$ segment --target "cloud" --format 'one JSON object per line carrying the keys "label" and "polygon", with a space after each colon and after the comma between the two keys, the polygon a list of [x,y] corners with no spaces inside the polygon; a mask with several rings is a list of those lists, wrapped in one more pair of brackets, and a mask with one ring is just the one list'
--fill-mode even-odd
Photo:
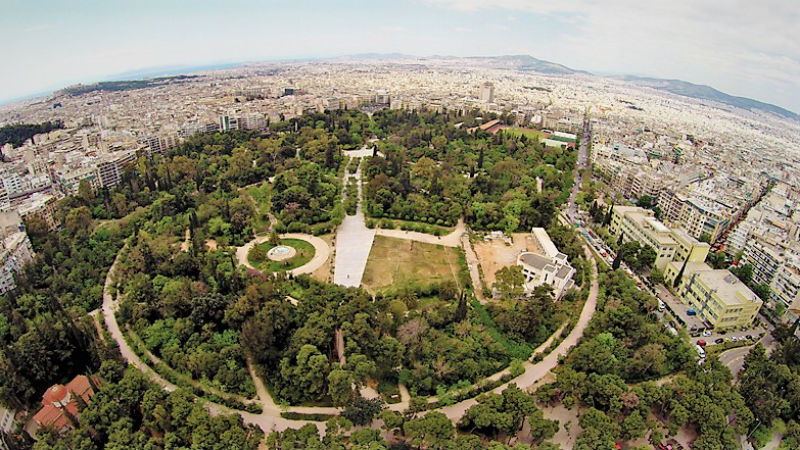
{"label": "cloud", "polygon": [[23,32],[30,33],[43,31],[48,29],[50,25],[46,24],[42,23],[43,24],[36,24],[28,26],[24,28],[23,27]]}
{"label": "cloud", "polygon": [[[786,83],[800,79],[800,49],[794,31],[800,21],[800,3],[796,0],[766,0],[758,2],[739,0],[680,0],[644,2],[637,0],[568,0],[556,1],[502,0],[487,2],[480,0],[425,0],[428,4],[457,11],[477,14],[489,10],[504,10],[509,14],[531,14],[545,16],[567,27],[566,37],[549,43],[553,55],[561,62],[584,68],[605,71],[627,71],[658,76],[682,78],[695,82],[706,83],[738,95],[764,91],[763,83]],[[794,110],[800,110],[800,88],[794,86],[790,98],[785,97],[786,88],[776,89],[785,92],[779,96],[771,96],[770,101],[792,104]]]}
{"label": "cloud", "polygon": [[397,25],[385,25],[380,27],[380,30],[386,32],[394,32],[398,33],[402,32],[406,32],[407,30],[405,27]]}

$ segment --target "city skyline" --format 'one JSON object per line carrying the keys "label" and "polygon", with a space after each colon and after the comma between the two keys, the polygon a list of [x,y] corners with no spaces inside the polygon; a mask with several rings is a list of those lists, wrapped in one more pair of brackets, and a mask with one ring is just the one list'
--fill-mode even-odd
{"label": "city skyline", "polygon": [[353,1],[329,5],[306,1],[291,6],[242,0],[221,6],[210,2],[156,4],[152,2],[116,5],[88,1],[67,6],[33,2],[8,1],[0,33],[5,41],[18,43],[5,50],[16,68],[1,75],[0,99],[3,103],[48,92],[79,82],[85,83],[109,79],[124,73],[163,67],[178,67],[305,58],[327,58],[351,54],[399,52],[423,57],[431,55],[476,56],[524,54],[598,74],[628,74],[681,80],[710,86],[730,94],[748,97],[800,112],[800,93],[793,82],[800,74],[800,49],[790,38],[772,30],[790,29],[800,14],[792,3],[774,1],[768,9],[744,5],[722,8],[714,2],[698,7],[687,2],[672,2],[668,7],[631,5],[625,0],[600,8],[588,2],[576,1],[547,5],[536,2],[508,0],[489,5],[472,1],[429,0],[393,3],[377,2],[366,8]]}

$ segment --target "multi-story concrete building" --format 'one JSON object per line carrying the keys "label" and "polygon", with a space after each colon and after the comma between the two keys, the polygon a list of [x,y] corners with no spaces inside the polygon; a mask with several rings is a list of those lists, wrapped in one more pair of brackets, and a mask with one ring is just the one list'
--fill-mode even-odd
{"label": "multi-story concrete building", "polygon": [[486,82],[481,85],[480,94],[480,100],[485,103],[494,103],[494,84],[490,82]]}
{"label": "multi-story concrete building", "polygon": [[614,206],[610,229],[611,234],[616,237],[622,236],[622,242],[636,241],[641,245],[646,245],[654,249],[656,254],[655,267],[663,271],[667,264],[674,259],[678,246],[669,229],[654,217],[653,211],[638,207]]}
{"label": "multi-story concrete building", "polygon": [[16,288],[14,277],[27,263],[33,260],[34,253],[29,239],[27,235],[24,231],[17,231],[6,236],[0,243],[0,294],[4,294],[13,290]]}
{"label": "multi-story concrete building", "polygon": [[784,254],[782,250],[776,246],[757,238],[749,240],[743,255],[743,263],[750,264],[753,268],[753,279],[756,284],[770,284],[775,276],[777,271],[784,261]]}
{"label": "multi-story concrete building", "polygon": [[682,261],[699,262],[704,262],[710,250],[710,244],[699,241],[682,229],[678,228],[672,228],[671,235],[678,245],[674,258],[675,261],[684,262]]}
{"label": "multi-story concrete building", "polygon": [[101,188],[111,188],[119,184],[122,178],[125,165],[129,163],[133,163],[136,159],[135,151],[129,150],[104,155],[97,160],[96,167],[96,174]]}
{"label": "multi-story concrete building", "polygon": [[154,136],[150,136],[144,139],[143,142],[147,147],[151,153],[160,154],[166,154],[170,150],[176,148],[180,145],[180,138],[175,134],[166,134],[168,135]]}
{"label": "multi-story concrete building", "polygon": [[697,197],[689,197],[683,203],[676,222],[682,227],[686,229],[690,234],[699,239],[702,235],[707,235],[711,242],[715,242],[730,224],[733,213],[730,209],[717,202],[712,201],[708,199]]}
{"label": "multi-story concrete building", "polygon": [[777,271],[770,285],[773,297],[777,300],[780,301],[791,310],[800,311],[800,270],[796,261],[784,263]]}
{"label": "multi-story concrete building", "polygon": [[672,189],[663,189],[659,192],[658,201],[658,206],[662,213],[663,220],[670,222],[674,222],[678,220],[683,205],[684,197]]}
{"label": "multi-story concrete building", "polygon": [[525,278],[524,288],[526,293],[531,293],[536,287],[547,284],[553,288],[553,294],[556,299],[560,298],[566,291],[574,285],[573,278],[575,270],[568,262],[567,255],[558,251],[550,239],[545,229],[541,228],[532,228],[532,237],[542,253],[534,252],[523,252],[518,255],[517,264],[522,266],[522,272]]}
{"label": "multi-story concrete building", "polygon": [[[742,282],[728,270],[716,270],[701,262],[687,262],[677,289],[679,298],[694,309],[699,317],[704,320],[716,330],[723,330],[747,327],[751,325],[763,302]],[[677,261],[672,261],[667,266],[664,274],[667,285],[673,284],[684,263]]]}
{"label": "multi-story concrete building", "polygon": [[223,132],[233,130],[239,130],[239,123],[237,118],[229,115],[224,115],[220,117],[219,130]]}
{"label": "multi-story concrete building", "polygon": [[66,195],[77,195],[81,181],[85,180],[93,191],[100,188],[100,181],[94,168],[82,167],[73,169],[63,170],[56,173],[58,186],[61,192]]}
{"label": "multi-story concrete building", "polygon": [[37,216],[45,223],[51,231],[57,229],[60,224],[57,219],[57,199],[54,195],[37,193],[27,199],[17,207],[17,211],[23,219],[30,216]]}
{"label": "multi-story concrete building", "polygon": [[3,407],[5,406],[0,405],[0,450],[9,450],[9,446],[6,438],[13,430],[16,424],[15,417],[16,411]]}

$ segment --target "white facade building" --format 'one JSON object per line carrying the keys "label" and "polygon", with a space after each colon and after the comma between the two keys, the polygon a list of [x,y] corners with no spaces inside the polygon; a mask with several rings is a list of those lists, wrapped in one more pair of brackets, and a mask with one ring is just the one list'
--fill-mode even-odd
{"label": "white facade building", "polygon": [[544,253],[530,252],[523,252],[518,255],[517,264],[522,266],[522,272],[525,278],[524,290],[529,294],[538,286],[548,284],[553,288],[553,296],[558,299],[570,288],[574,285],[573,278],[576,270],[567,262],[567,255],[558,251],[543,228],[532,228],[532,235],[539,248]]}

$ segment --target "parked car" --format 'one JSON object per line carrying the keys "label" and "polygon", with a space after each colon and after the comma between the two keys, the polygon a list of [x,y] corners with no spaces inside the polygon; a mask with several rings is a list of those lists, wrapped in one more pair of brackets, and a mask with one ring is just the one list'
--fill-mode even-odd
{"label": "parked car", "polygon": [[696,316],[697,313],[696,312],[694,309],[690,309],[687,311],[687,315],[692,316]]}
{"label": "parked car", "polygon": [[702,333],[702,334],[704,337],[708,337],[712,334],[710,330],[707,330]]}
{"label": "parked car", "polygon": [[707,344],[706,340],[700,339],[697,341],[697,345],[703,347],[705,347]]}
{"label": "parked car", "polygon": [[717,344],[721,344],[725,341],[724,340],[723,338],[719,338],[714,341],[716,345]]}

